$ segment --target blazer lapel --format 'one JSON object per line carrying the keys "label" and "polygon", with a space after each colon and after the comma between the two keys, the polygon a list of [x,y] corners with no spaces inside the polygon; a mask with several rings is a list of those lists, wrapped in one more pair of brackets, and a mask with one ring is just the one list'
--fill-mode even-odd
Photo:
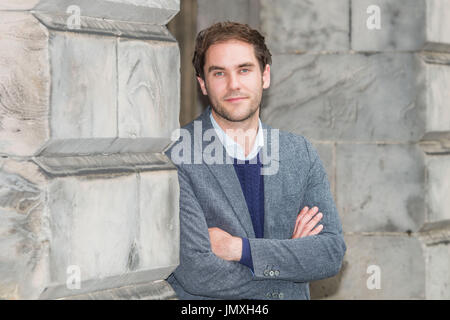
{"label": "blazer lapel", "polygon": [[[230,157],[227,154],[224,147],[222,146],[223,161],[222,164],[205,164],[210,170],[220,185],[228,201],[233,209],[233,213],[239,221],[249,238],[255,238],[255,235],[250,215],[241,186]],[[202,114],[202,129],[203,133],[209,129],[213,129],[212,133],[216,142],[218,139],[209,117],[210,107]],[[210,141],[203,141],[203,151]]]}
{"label": "blazer lapel", "polygon": [[255,237],[253,226],[242,189],[234,168],[232,164],[214,164],[212,165],[207,165],[219,183],[228,200],[234,211],[234,215],[235,215],[250,239]]}
{"label": "blazer lapel", "polygon": [[276,171],[268,170],[271,174],[265,174],[263,178],[264,182],[264,238],[270,238],[273,230],[276,209],[273,205],[279,203],[282,195],[280,194],[281,178],[278,172],[280,164],[279,135],[277,140],[272,135],[274,132],[271,127],[263,123],[262,124],[264,131],[264,145],[261,151],[261,157],[264,168],[268,169],[269,167],[278,169]]}

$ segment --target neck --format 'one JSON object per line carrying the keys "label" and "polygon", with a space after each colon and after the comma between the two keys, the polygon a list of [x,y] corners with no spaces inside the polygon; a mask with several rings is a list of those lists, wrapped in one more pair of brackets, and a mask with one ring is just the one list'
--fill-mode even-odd
{"label": "neck", "polygon": [[259,109],[249,118],[243,121],[234,122],[226,120],[220,116],[211,108],[212,115],[214,119],[224,132],[237,143],[242,147],[246,157],[252,149],[255,142],[258,130],[259,122]]}

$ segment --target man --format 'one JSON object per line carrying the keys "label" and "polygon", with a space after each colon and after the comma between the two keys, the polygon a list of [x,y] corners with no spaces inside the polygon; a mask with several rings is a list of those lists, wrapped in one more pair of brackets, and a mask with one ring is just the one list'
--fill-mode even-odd
{"label": "man", "polygon": [[338,274],[346,248],[342,235],[342,229],[329,187],[327,176],[316,151],[308,140],[301,136],[271,128],[259,120],[262,91],[270,87],[270,72],[271,56],[260,33],[243,24],[228,22],[216,24],[200,32],[197,37],[193,62],[201,90],[210,99],[210,106],[197,119],[180,130],[180,138],[165,152],[177,166],[180,189],[180,264],[168,279],[180,299],[309,299],[309,282]]}

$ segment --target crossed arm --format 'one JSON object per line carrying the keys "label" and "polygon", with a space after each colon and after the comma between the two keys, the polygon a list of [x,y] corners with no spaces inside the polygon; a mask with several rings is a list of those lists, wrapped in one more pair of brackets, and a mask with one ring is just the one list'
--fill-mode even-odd
{"label": "crossed arm", "polygon": [[[211,246],[211,248],[214,254],[223,259],[229,261],[240,261],[242,254],[242,238],[233,236],[220,228],[215,227],[213,228],[208,228]],[[318,207],[315,206],[309,210],[309,207],[305,206],[298,215],[296,220],[293,234],[291,239],[295,239],[318,234],[323,229],[323,225],[319,225],[315,227],[320,220],[322,219],[323,215],[320,211],[318,214]]]}

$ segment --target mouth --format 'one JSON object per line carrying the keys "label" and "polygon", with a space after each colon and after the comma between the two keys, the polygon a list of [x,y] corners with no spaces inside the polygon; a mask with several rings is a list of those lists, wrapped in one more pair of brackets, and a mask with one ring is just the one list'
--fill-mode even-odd
{"label": "mouth", "polygon": [[239,102],[243,100],[248,99],[247,97],[229,97],[231,98],[226,98],[225,101],[230,102]]}

